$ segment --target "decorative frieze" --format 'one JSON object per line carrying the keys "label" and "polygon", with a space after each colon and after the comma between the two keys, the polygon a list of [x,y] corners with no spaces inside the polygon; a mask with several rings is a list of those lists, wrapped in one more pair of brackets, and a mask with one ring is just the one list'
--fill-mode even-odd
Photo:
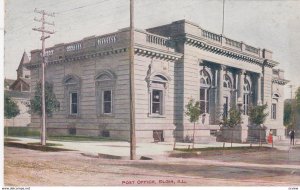
{"label": "decorative frieze", "polygon": [[224,48],[225,47],[212,45],[208,43],[200,41],[200,40],[189,37],[186,37],[185,40],[186,43],[190,45],[194,46],[207,51],[213,52],[213,53],[229,57],[234,59],[241,60],[255,64],[262,65],[264,59],[262,58],[251,56],[246,54],[242,52],[237,52],[233,50],[226,49]]}
{"label": "decorative frieze", "polygon": [[213,33],[206,30],[203,30],[202,28],[202,37],[212,40],[217,42],[221,42],[221,38],[223,38],[221,36]]}
{"label": "decorative frieze", "polygon": [[117,39],[116,35],[110,35],[112,36],[107,36],[101,37],[97,39],[97,45],[100,46],[98,45],[112,44],[116,42],[117,40]]}
{"label": "decorative frieze", "polygon": [[77,51],[82,49],[82,44],[80,43],[76,43],[69,45],[66,47],[66,49],[67,52],[73,51]]}
{"label": "decorative frieze", "polygon": [[289,81],[285,79],[277,78],[272,78],[272,83],[276,83],[280,85],[286,85]]}
{"label": "decorative frieze", "polygon": [[155,57],[160,59],[169,60],[177,60],[181,58],[182,58],[182,54],[176,53],[177,54],[173,54],[168,52],[161,52],[163,51],[156,52],[156,51],[144,48],[135,48],[135,54],[141,55],[149,57]]}
{"label": "decorative frieze", "polygon": [[245,45],[245,50],[246,50],[255,54],[259,54],[259,49],[248,45]]}
{"label": "decorative frieze", "polygon": [[265,58],[264,63],[266,66],[271,68],[276,66],[279,65],[279,62],[274,61],[272,60],[266,59]]}
{"label": "decorative frieze", "polygon": [[147,34],[146,37],[146,42],[153,43],[159,45],[166,46],[167,44],[166,45],[168,38],[162,37],[157,35]]}
{"label": "decorative frieze", "polygon": [[49,56],[53,55],[54,51],[53,49],[49,49],[51,50],[46,50],[45,52],[45,56]]}
{"label": "decorative frieze", "polygon": [[[122,49],[117,49],[109,51],[103,51],[95,53],[89,54],[88,53],[84,55],[76,55],[72,57],[65,57],[61,59],[57,60],[54,60],[48,61],[47,65],[52,64],[57,64],[71,62],[83,60],[99,57],[113,54],[117,54],[125,52],[129,51],[128,50],[128,48],[120,48]],[[40,63],[31,63],[26,65],[26,67],[30,69],[32,68],[36,68],[40,66]]]}
{"label": "decorative frieze", "polygon": [[235,47],[241,49],[242,47],[242,43],[234,40],[228,39],[230,38],[225,38],[225,42],[227,45]]}

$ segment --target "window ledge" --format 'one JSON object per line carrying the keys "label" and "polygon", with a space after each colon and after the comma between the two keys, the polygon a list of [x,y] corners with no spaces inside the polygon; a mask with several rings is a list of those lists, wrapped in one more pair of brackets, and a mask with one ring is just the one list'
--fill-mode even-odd
{"label": "window ledge", "polygon": [[67,118],[72,119],[77,119],[81,117],[78,115],[70,115],[70,113],[67,117]]}
{"label": "window ledge", "polygon": [[108,118],[112,118],[116,116],[113,114],[101,114],[96,116],[98,116],[98,118],[106,118],[104,117]]}
{"label": "window ledge", "polygon": [[166,116],[164,115],[148,114],[148,117],[151,118],[166,118]]}

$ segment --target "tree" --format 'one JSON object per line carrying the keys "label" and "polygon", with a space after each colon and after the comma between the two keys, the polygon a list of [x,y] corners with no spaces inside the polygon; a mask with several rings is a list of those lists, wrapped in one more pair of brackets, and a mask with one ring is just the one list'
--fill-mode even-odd
{"label": "tree", "polygon": [[186,111],[185,113],[188,117],[189,115],[189,121],[192,123],[194,123],[193,134],[193,143],[192,148],[194,148],[195,138],[195,125],[198,120],[199,120],[199,116],[201,115],[200,104],[199,100],[198,102],[197,100],[196,103],[194,99],[191,99],[185,107],[186,107]]}
{"label": "tree", "polygon": [[296,102],[296,108],[298,113],[300,113],[300,88],[299,86],[296,92],[295,98]]}
{"label": "tree", "polygon": [[235,107],[232,107],[229,112],[229,117],[223,117],[223,120],[222,125],[227,127],[231,128],[231,146],[232,148],[233,134],[233,130],[234,128],[242,123],[241,113],[242,112]]}
{"label": "tree", "polygon": [[[45,107],[46,115],[49,117],[51,117],[53,112],[56,111],[58,111],[60,107],[60,104],[55,95],[53,91],[53,85],[48,82],[45,82]],[[34,96],[30,101],[30,106],[29,104],[30,112],[32,113],[39,114],[37,115],[42,116],[42,87],[41,82],[38,82],[35,88]],[[42,136],[41,139],[42,141]]]}
{"label": "tree", "polygon": [[292,116],[293,118],[292,113],[293,115],[292,110],[292,102],[285,102],[284,105],[284,126],[289,127],[291,125],[292,121]]}
{"label": "tree", "polygon": [[[55,95],[53,91],[53,85],[48,82],[45,82],[45,109],[47,116],[51,117],[51,116],[54,111],[58,111],[60,107],[60,104]],[[34,95],[33,99],[30,100],[30,111],[39,115],[42,116],[42,91],[41,84],[39,81],[36,86]]]}
{"label": "tree", "polygon": [[250,122],[257,125],[264,124],[265,121],[269,113],[266,112],[267,106],[268,108],[267,104],[263,104],[265,105],[259,105],[250,107],[249,114],[249,118]]}
{"label": "tree", "polygon": [[[251,107],[250,106],[249,115],[249,119],[252,124],[256,124],[258,126],[263,125],[269,113],[267,111],[266,113],[267,106],[268,108],[267,104],[263,104],[265,105],[258,105]],[[259,142],[261,146],[261,126],[259,129]]]}
{"label": "tree", "polygon": [[[10,119],[15,117],[20,114],[20,111],[18,106],[17,103],[12,100],[11,97],[9,97],[5,92],[4,95],[4,117],[8,119]],[[8,127],[7,129],[7,137],[8,135]]]}
{"label": "tree", "polygon": [[14,118],[15,117],[20,114],[20,111],[18,106],[5,92],[4,95],[4,117],[8,119]]}

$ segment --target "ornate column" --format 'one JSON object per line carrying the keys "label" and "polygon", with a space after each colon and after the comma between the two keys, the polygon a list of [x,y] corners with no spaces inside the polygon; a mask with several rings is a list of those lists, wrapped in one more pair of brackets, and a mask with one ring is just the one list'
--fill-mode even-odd
{"label": "ornate column", "polygon": [[244,89],[244,84],[245,72],[246,74],[245,70],[240,70],[240,72],[238,74],[239,83],[238,90],[238,99],[243,101]]}
{"label": "ornate column", "polygon": [[219,73],[218,80],[218,105],[219,119],[222,119],[223,109],[224,99],[223,95],[224,89],[223,85],[224,79],[224,72],[226,68],[224,65],[221,65],[219,69],[218,75]]}
{"label": "ornate column", "polygon": [[262,74],[260,73],[258,74],[257,83],[257,105],[261,105],[262,103],[262,99],[261,96],[262,98],[261,91],[261,81],[262,83],[261,78]]}

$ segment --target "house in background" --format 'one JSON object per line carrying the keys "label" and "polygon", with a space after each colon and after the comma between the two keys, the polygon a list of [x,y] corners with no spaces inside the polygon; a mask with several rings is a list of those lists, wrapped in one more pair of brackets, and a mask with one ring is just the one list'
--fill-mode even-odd
{"label": "house in background", "polygon": [[29,107],[25,106],[29,104],[30,96],[30,71],[24,66],[30,62],[28,55],[24,52],[17,70],[17,80],[7,79],[4,80],[5,88],[4,90],[6,95],[8,95],[13,100],[16,102],[20,110],[20,114],[14,118],[10,119],[5,119],[4,123],[5,127],[26,127],[29,125],[30,121],[30,115],[28,112],[28,108]]}
{"label": "house in background", "polygon": [[[197,131],[195,140],[202,142],[216,141],[212,133],[220,128],[219,124],[223,117],[228,117],[229,108],[239,105],[243,112],[243,121],[239,141],[243,142],[247,141],[249,105],[255,105],[268,104],[269,115],[265,124],[268,131],[272,130],[274,135],[279,138],[284,137],[283,114],[283,86],[288,82],[284,78],[284,70],[274,69],[280,64],[272,59],[273,54],[270,50],[257,48],[244,43],[206,30],[194,23],[184,20],[180,20],[172,23],[143,30],[135,29],[134,62],[135,114],[136,136],[138,142],[169,141],[190,139],[193,135],[193,126],[185,115],[185,107],[191,98],[199,101],[203,115],[196,127]],[[45,76],[47,81],[53,84],[56,96],[60,103],[61,109],[48,119],[48,134],[68,134],[75,129],[77,135],[109,136],[119,139],[129,140],[130,136],[129,67],[129,28],[105,35],[87,37],[81,40],[69,43],[62,43],[46,49],[48,60]],[[27,67],[31,73],[31,88],[34,88],[41,75],[41,49],[31,51],[31,60]],[[39,128],[40,120],[38,116],[33,114],[31,118],[31,127]],[[35,95],[32,91],[31,96]]]}

